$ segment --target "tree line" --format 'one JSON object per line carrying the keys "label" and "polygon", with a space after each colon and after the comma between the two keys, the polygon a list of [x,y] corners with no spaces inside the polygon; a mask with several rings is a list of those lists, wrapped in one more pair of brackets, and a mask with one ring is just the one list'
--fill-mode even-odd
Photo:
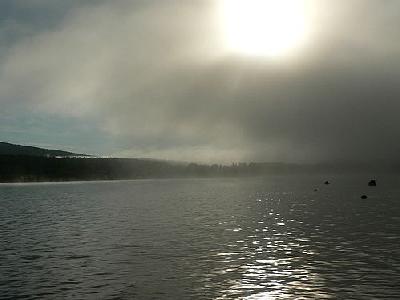
{"label": "tree line", "polygon": [[[55,181],[111,180],[157,178],[210,177],[235,176],[257,176],[269,174],[285,174],[329,172],[368,171],[368,166],[360,165],[342,165],[338,164],[310,165],[304,165],[280,163],[233,163],[229,165],[186,163],[176,163],[167,161],[123,158],[66,158],[8,155],[0,155],[0,182],[22,182]],[[392,166],[391,171],[399,170],[398,166]]]}

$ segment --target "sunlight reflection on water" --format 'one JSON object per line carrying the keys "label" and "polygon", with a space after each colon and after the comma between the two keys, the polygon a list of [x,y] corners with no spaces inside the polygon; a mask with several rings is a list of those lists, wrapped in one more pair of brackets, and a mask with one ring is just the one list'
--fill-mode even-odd
{"label": "sunlight reflection on water", "polygon": [[[220,275],[228,274],[234,272],[241,275],[238,280],[229,280],[228,288],[222,291],[219,299],[228,299],[251,293],[242,299],[258,300],[265,299],[286,299],[291,297],[294,290],[297,294],[302,291],[306,294],[312,293],[320,299],[330,298],[329,294],[317,293],[312,289],[317,284],[323,285],[323,280],[320,276],[305,265],[303,265],[299,254],[308,256],[315,253],[310,249],[309,238],[298,238],[285,228],[285,223],[272,208],[270,213],[261,215],[261,220],[252,222],[252,227],[246,227],[257,234],[247,235],[245,239],[238,240],[228,246],[233,252],[220,252],[215,255],[223,258],[221,269],[217,268],[213,272]],[[236,227],[232,229],[226,227],[226,231],[241,232],[242,227]]]}

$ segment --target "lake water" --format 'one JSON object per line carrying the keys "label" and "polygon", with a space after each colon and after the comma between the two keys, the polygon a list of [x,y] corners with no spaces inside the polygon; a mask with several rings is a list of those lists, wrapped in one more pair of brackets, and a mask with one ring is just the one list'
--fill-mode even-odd
{"label": "lake water", "polygon": [[[378,187],[367,187],[368,177],[321,176],[305,177],[287,176],[246,179],[211,179],[155,180],[81,183],[0,185],[0,299],[400,299],[400,181],[395,178],[378,178]],[[333,184],[326,186],[321,183],[328,178]],[[362,194],[370,196],[365,200],[359,199]]]}

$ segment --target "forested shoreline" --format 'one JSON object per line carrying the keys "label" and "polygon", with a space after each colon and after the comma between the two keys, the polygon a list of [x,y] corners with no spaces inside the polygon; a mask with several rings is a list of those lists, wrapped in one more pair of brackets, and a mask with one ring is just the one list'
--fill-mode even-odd
{"label": "forested shoreline", "polygon": [[118,158],[66,158],[8,155],[0,155],[0,182],[22,182],[65,181],[110,180],[157,178],[209,177],[259,176],[271,174],[277,174],[332,173],[363,172],[372,174],[379,171],[398,172],[399,168],[395,166],[378,167],[374,166],[356,164],[352,165],[328,164],[301,165],[297,164],[275,163],[233,163],[229,165],[211,165],[191,163],[179,163],[159,160]]}

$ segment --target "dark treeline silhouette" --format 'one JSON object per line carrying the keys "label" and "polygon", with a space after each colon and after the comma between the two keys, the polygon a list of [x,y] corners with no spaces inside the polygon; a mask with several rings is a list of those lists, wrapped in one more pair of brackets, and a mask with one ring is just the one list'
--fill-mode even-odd
{"label": "dark treeline silhouette", "polygon": [[[156,160],[117,158],[88,158],[68,157],[62,158],[13,155],[0,155],[0,182],[25,182],[48,181],[112,180],[129,179],[196,177],[248,176],[259,176],[269,174],[291,174],[337,172],[368,172],[370,168],[360,165],[349,165],[343,166],[335,164],[313,165],[303,165],[279,163],[236,163],[229,165],[204,165],[192,163],[178,163]],[[393,166],[389,171],[397,172],[398,168]]]}
{"label": "dark treeline silhouette", "polygon": [[6,142],[0,142],[0,155],[24,155],[31,156],[54,157],[91,157],[91,155],[81,154],[74,153],[62,150],[55,150],[47,149],[31,146],[26,146],[8,143]]}

